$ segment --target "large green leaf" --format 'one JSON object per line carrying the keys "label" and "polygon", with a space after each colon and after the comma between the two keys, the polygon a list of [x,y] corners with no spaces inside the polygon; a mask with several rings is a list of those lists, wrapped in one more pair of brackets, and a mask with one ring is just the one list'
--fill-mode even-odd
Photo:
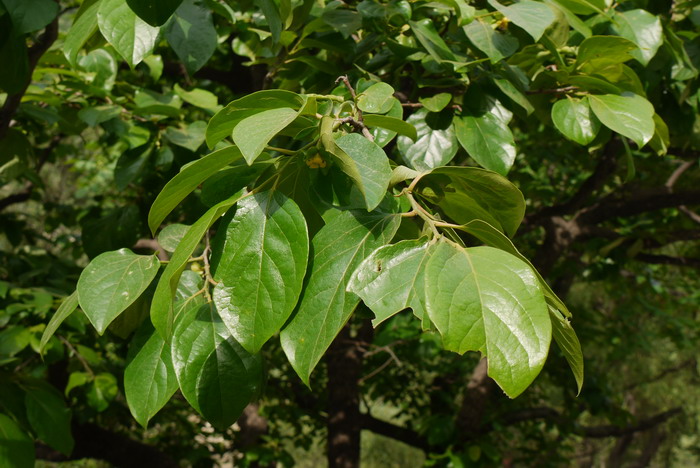
{"label": "large green leaf", "polygon": [[644,146],[654,135],[655,126],[653,118],[655,112],[651,103],[641,96],[630,93],[624,93],[620,95],[589,95],[588,97],[591,108],[599,120],[610,129],[632,140],[640,147]]}
{"label": "large green leaf", "polygon": [[142,294],[156,276],[160,263],[155,256],[137,255],[127,249],[121,249],[117,251],[106,252],[94,258],[81,274],[77,286],[77,290],[80,306],[99,334],[103,334],[109,324]]}
{"label": "large green leaf", "polygon": [[173,298],[176,292],[180,278],[188,261],[198,246],[202,238],[213,223],[221,217],[229,209],[244,196],[243,192],[239,192],[212,207],[190,227],[179,243],[177,247],[159,280],[154,294],[150,312],[151,320],[155,327],[162,337],[168,341],[172,335],[173,325],[177,314],[173,306]]}
{"label": "large green leaf", "polygon": [[167,215],[198,186],[221,169],[242,157],[240,150],[235,147],[231,146],[212,153],[183,167],[179,173],[168,182],[159,194],[150,209],[148,219],[149,227],[154,234]]}
{"label": "large green leaf", "polygon": [[160,26],[164,24],[176,10],[183,0],[126,0],[130,8],[143,20],[152,26]]}
{"label": "large green leaf", "polygon": [[40,342],[39,351],[42,352],[50,339],[59,327],[74,311],[78,306],[78,294],[75,290],[71,295],[65,298],[50,320],[43,333]]}
{"label": "large green leaf", "polygon": [[35,465],[35,451],[34,442],[30,436],[24,431],[20,427],[17,423],[4,414],[0,413],[0,460],[9,468],[33,468]]}
{"label": "large green leaf", "polygon": [[518,48],[519,44],[517,39],[510,35],[494,30],[490,23],[486,22],[481,19],[476,19],[469,24],[462,27],[470,42],[490,59],[491,63],[495,63],[513,54]]}
{"label": "large green leaf", "polygon": [[207,63],[216,49],[218,42],[218,37],[213,22],[211,9],[201,5],[193,0],[185,0],[179,7],[172,18],[164,29],[166,39],[187,69],[188,73],[192,75]]}
{"label": "large green leaf", "polygon": [[417,21],[408,21],[411,29],[419,41],[432,57],[439,62],[443,60],[456,61],[457,59],[453,52],[447,45],[435,28],[433,21],[428,18]]}
{"label": "large green leaf", "polygon": [[571,140],[583,145],[587,145],[593,141],[599,132],[601,124],[597,117],[592,113],[587,96],[581,99],[567,97],[556,102],[552,108],[551,114],[552,120],[556,128],[565,136]]}
{"label": "large green leaf", "polygon": [[170,345],[155,331],[149,322],[145,322],[139,329],[130,344],[126,367],[124,373],[124,389],[128,406],[133,416],[142,426],[146,427],[150,419],[163,407],[178,388],[178,384],[172,362]]}
{"label": "large green leaf", "polygon": [[424,269],[435,244],[424,238],[416,240],[405,240],[392,245],[383,246],[376,250],[360,264],[353,274],[346,289],[360,296],[365,304],[374,312],[375,316],[373,323],[375,327],[387,319],[404,309],[410,307],[415,315],[423,320],[428,320],[425,311]]}
{"label": "large green leaf", "polygon": [[28,33],[42,29],[55,19],[59,11],[59,4],[51,0],[2,0],[6,10],[10,17],[13,24],[13,28],[17,33],[22,34]]}
{"label": "large green leaf", "polygon": [[296,119],[300,112],[288,107],[281,107],[281,108],[265,110],[254,114],[243,119],[233,128],[232,135],[233,140],[240,150],[248,164],[251,164],[262,152],[271,139]]}
{"label": "large green leaf", "polygon": [[133,68],[152,52],[160,29],[149,25],[136,15],[131,9],[125,0],[101,0],[97,14],[98,27],[105,38],[125,60],[129,65]]}
{"label": "large green leaf", "polygon": [[528,265],[508,253],[489,247],[463,248],[449,241],[443,240],[438,243],[426,265],[424,282],[427,312],[431,320],[441,334],[444,348],[455,352],[478,351],[488,357],[488,374],[493,378],[509,397],[514,398],[524,391],[539,373],[545,363],[551,340],[551,324],[546,303],[537,278]]}
{"label": "large green leaf", "polygon": [[473,159],[483,167],[505,176],[514,163],[516,154],[513,135],[507,124],[494,114],[490,113],[479,115],[470,115],[466,114],[456,118],[454,123],[456,136],[459,142]]}
{"label": "large green leaf", "polygon": [[356,183],[359,190],[363,193],[368,211],[375,209],[385,196],[391,176],[391,169],[388,158],[382,149],[373,142],[359,134],[353,133],[344,135],[335,140],[335,144],[340,148],[340,152],[332,152],[339,167]]}
{"label": "large green leaf", "polygon": [[[402,119],[390,116],[372,114],[364,115],[364,123],[369,127],[379,127],[400,134],[409,138],[415,142],[418,138],[416,128],[411,124],[404,121]],[[377,142],[377,138],[375,136],[375,142]]]}
{"label": "large green leaf", "polygon": [[178,382],[183,395],[192,406],[217,429],[222,430],[234,423],[251,400],[259,393],[262,382],[262,361],[259,355],[251,355],[232,338],[229,331],[211,304],[205,304],[197,310],[190,309],[179,317],[172,341],[172,359]]}
{"label": "large green leaf", "polygon": [[218,283],[214,290],[213,297],[219,314],[235,339],[249,352],[257,353],[269,338],[279,331],[289,317],[298,301],[307,265],[309,249],[309,238],[304,217],[298,206],[290,199],[275,190],[256,194],[241,201],[232,215],[226,217],[220,226],[213,245],[212,270],[215,279]]}
{"label": "large green leaf", "polygon": [[312,243],[313,260],[310,274],[303,291],[300,304],[296,312],[281,333],[280,337],[284,351],[296,372],[308,386],[311,373],[346,322],[359,302],[359,297],[352,293],[346,292],[346,286],[352,274],[359,264],[376,248],[386,243],[392,238],[400,223],[400,216],[380,213],[367,213],[351,211],[343,211],[331,220],[315,236]]}
{"label": "large green leaf", "polygon": [[244,97],[231,102],[225,108],[221,110],[210,120],[206,132],[206,141],[208,146],[212,148],[220,141],[230,135],[232,131],[242,120],[255,114],[270,109],[287,108],[300,109],[304,104],[304,98],[297,94],[290,91],[282,90],[263,90],[248,95]]}
{"label": "large green leaf", "polygon": [[634,43],[624,38],[617,36],[592,36],[587,38],[579,45],[576,66],[586,72],[593,72],[603,69],[612,65],[623,63],[633,58],[630,52],[639,49]]}
{"label": "large green leaf", "polygon": [[495,8],[509,20],[526,31],[537,42],[548,27],[555,21],[556,17],[554,13],[546,4],[530,0],[522,0],[509,6],[502,5],[497,0],[489,0],[488,3]]}
{"label": "large green leaf", "polygon": [[616,12],[613,18],[614,26],[619,35],[635,43],[640,49],[629,52],[645,67],[656,54],[658,50],[663,43],[663,30],[659,17],[640,9],[636,9],[622,12]]}
{"label": "large green leaf", "polygon": [[23,387],[25,391],[25,404],[29,421],[38,438],[54,449],[66,455],[70,455],[74,445],[74,441],[71,432],[71,412],[66,406],[60,393],[46,383],[31,383]]}
{"label": "large green leaf", "polygon": [[579,340],[570,322],[557,311],[550,308],[550,314],[552,325],[552,336],[560,349],[571,369],[575,379],[579,393],[581,391],[584,379],[584,365],[583,356]]}
{"label": "large green leaf", "polygon": [[420,193],[439,205],[442,210],[452,219],[460,224],[465,224],[475,219],[480,219],[489,223],[510,236],[514,234],[523,219],[525,208],[525,203],[523,195],[511,182],[494,172],[474,167],[440,167],[433,170],[419,181],[419,187],[426,187]]}
{"label": "large green leaf", "polygon": [[437,129],[432,128],[426,120],[429,112],[425,109],[420,109],[409,117],[406,121],[415,127],[417,134],[416,142],[405,136],[398,137],[397,146],[403,158],[410,167],[420,171],[429,170],[447,164],[455,155],[458,149],[458,143],[453,125]]}

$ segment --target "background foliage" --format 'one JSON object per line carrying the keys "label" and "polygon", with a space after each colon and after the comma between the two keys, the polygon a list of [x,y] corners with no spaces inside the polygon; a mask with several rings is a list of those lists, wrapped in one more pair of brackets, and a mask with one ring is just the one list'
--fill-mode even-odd
{"label": "background foliage", "polygon": [[[324,450],[331,466],[371,465],[486,466],[687,466],[697,464],[697,400],[698,204],[700,10],[696,2],[573,0],[522,1],[505,5],[495,1],[247,1],[0,0],[0,16],[0,196],[0,460],[10,466],[31,466],[33,461],[90,458],[147,466],[208,465],[234,459],[242,466],[315,464]],[[284,175],[278,186],[304,216],[313,250],[324,241],[353,243],[347,218],[328,231],[333,211],[312,195],[345,208],[412,210],[372,184],[387,181],[396,195],[422,172],[433,171],[416,190],[418,202],[434,215],[461,225],[480,218],[507,235],[567,305],[584,351],[587,378],[579,395],[562,350],[554,345],[538,378],[519,398],[510,401],[486,374],[485,361],[444,351],[438,332],[423,333],[420,321],[403,311],[371,329],[377,310],[359,282],[352,288],[372,310],[359,306],[324,358],[290,364],[280,341],[253,342],[227,348],[228,356],[238,357],[251,383],[265,372],[265,383],[236,389],[231,398],[213,398],[199,387],[182,385],[192,367],[204,369],[227,327],[201,332],[206,346],[171,356],[148,325],[158,260],[168,260],[188,226],[208,219],[186,256],[203,254],[184,271],[173,310],[186,306],[193,323],[156,322],[187,346],[208,312],[192,296],[210,274],[223,283],[236,274],[218,267],[216,255],[232,240],[203,234],[233,202],[216,212],[206,210],[275,171]],[[479,166],[507,178],[526,198],[523,224],[506,195],[479,193],[475,208],[464,194],[475,193],[462,174],[482,173]],[[111,265],[141,261],[144,278],[106,291],[80,272],[95,258]],[[174,364],[175,379],[160,379],[148,398],[127,383],[142,380],[152,363],[138,361],[141,348]],[[419,216],[402,220],[394,241],[418,238],[424,227]],[[469,245],[488,243],[473,223],[467,232],[438,228]],[[332,142],[316,114],[345,118]],[[276,89],[286,105],[262,104],[256,91]],[[239,235],[233,211],[214,228]],[[122,303],[103,300],[114,291],[131,295]],[[284,205],[283,199],[254,196],[245,200]],[[208,177],[183,182],[183,175],[199,171]],[[293,270],[284,276],[300,282],[305,273]],[[385,462],[378,447],[396,447]],[[505,249],[513,249],[503,235],[493,234]],[[281,312],[280,329],[296,302]],[[229,136],[240,151],[223,147]],[[165,221],[156,242],[150,236]],[[348,74],[350,87],[335,79]],[[314,94],[315,111],[305,107]],[[377,144],[367,148],[367,132]]]}

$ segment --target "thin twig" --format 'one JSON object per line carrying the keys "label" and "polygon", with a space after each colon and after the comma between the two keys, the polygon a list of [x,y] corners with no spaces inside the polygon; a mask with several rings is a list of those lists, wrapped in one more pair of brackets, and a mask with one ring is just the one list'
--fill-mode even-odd
{"label": "thin twig", "polygon": [[64,343],[65,346],[69,348],[69,349],[76,357],[81,363],[84,368],[89,375],[94,378],[95,374],[85,359],[69,341],[61,335],[57,335],[60,341]]}
{"label": "thin twig", "polygon": [[526,91],[526,94],[563,94],[578,90],[579,88],[576,86],[567,86],[565,87],[549,89],[530,90]]}

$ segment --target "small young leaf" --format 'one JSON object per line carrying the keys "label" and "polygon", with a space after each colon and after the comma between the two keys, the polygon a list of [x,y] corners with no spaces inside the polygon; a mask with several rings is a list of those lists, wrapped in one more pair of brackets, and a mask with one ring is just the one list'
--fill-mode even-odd
{"label": "small young leaf", "polygon": [[110,43],[132,68],[142,61],[145,57],[151,54],[159,33],[159,29],[149,25],[136,15],[131,9],[125,0],[101,0],[97,15],[98,26],[105,39]]}
{"label": "small young leaf", "polygon": [[75,290],[71,295],[64,299],[64,300],[51,318],[42,335],[39,348],[40,354],[44,350],[50,339],[66,318],[71,315],[78,306],[78,294]]}
{"label": "small young leaf", "polygon": [[452,95],[449,93],[440,93],[433,96],[425,98],[420,98],[419,100],[428,111],[432,112],[439,112],[445,108],[449,104],[452,99]]}
{"label": "small young leaf", "polygon": [[380,82],[372,85],[357,96],[357,106],[364,112],[379,114],[383,114],[389,111],[393,104],[393,98],[394,88],[386,83]]}
{"label": "small young leaf", "polygon": [[127,359],[127,365],[124,372],[124,387],[127,403],[133,416],[143,427],[147,426],[149,420],[163,407],[178,388],[178,384],[172,362],[170,345],[155,331],[149,322],[145,322],[137,332],[131,342]]}
{"label": "small young leaf", "polygon": [[304,216],[293,201],[278,192],[270,191],[259,193],[240,201],[233,216],[228,216],[221,224],[213,244],[212,272],[217,283],[213,296],[219,314],[235,339],[249,352],[257,353],[268,339],[282,327],[292,312],[299,298],[308,260],[309,239]]}
{"label": "small young leaf", "polygon": [[391,169],[388,158],[382,149],[373,142],[359,134],[354,133],[343,136],[335,140],[335,144],[340,148],[341,152],[335,152],[336,162],[345,173],[352,178],[365,198],[367,210],[370,211],[377,207],[385,196],[391,176]]}
{"label": "small young leaf", "polygon": [[641,148],[653,137],[655,126],[653,118],[655,112],[651,103],[641,96],[630,93],[624,93],[620,95],[588,95],[591,108],[599,120],[610,129],[632,140]]}
{"label": "small young leaf", "polygon": [[426,265],[424,281],[427,313],[440,333],[446,349],[460,353],[468,351],[479,351],[488,358],[488,374],[493,378],[509,397],[514,398],[524,391],[539,373],[545,363],[551,340],[551,324],[546,303],[537,279],[529,266],[510,254],[490,247],[463,248],[444,239],[438,243]]}
{"label": "small young leaf", "polygon": [[586,145],[592,142],[598,134],[601,125],[599,120],[592,111],[589,104],[588,97],[582,99],[568,98],[557,101],[552,108],[551,114],[552,120],[557,129],[565,136],[571,140],[582,145]]}
{"label": "small young leaf", "polygon": [[92,260],[82,273],[78,281],[77,290],[80,306],[99,334],[103,334],[109,324],[144,292],[158,272],[159,262],[155,256],[149,256],[137,255],[127,249],[121,249],[117,251],[103,253]]}
{"label": "small young leaf", "polygon": [[314,255],[311,271],[307,281],[297,310],[281,333],[280,337],[283,349],[293,367],[302,380],[308,385],[311,373],[346,322],[359,302],[359,297],[345,290],[350,277],[359,264],[376,248],[386,243],[392,238],[400,223],[400,216],[381,213],[370,213],[342,211],[317,233],[312,242]]}
{"label": "small young leaf", "polygon": [[197,310],[190,309],[179,317],[172,341],[172,360],[179,385],[183,395],[192,406],[217,429],[223,430],[235,422],[249,402],[259,393],[263,378],[262,361],[259,355],[251,355],[234,340],[211,304],[205,304]]}

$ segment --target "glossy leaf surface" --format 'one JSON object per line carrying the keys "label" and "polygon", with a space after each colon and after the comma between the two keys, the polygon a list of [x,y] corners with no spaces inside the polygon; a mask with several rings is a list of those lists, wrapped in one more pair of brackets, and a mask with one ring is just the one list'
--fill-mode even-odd
{"label": "glossy leaf surface", "polygon": [[153,26],[159,26],[164,24],[176,10],[183,0],[127,0],[129,7],[143,20],[147,23]]}
{"label": "glossy leaf surface", "polygon": [[408,165],[417,170],[424,171],[447,164],[456,155],[458,148],[458,144],[453,125],[440,129],[433,129],[426,120],[427,110],[421,109],[410,116],[406,121],[414,126],[417,132],[418,139],[414,141],[407,137],[402,136],[397,139],[397,146],[402,156]]}
{"label": "glossy leaf surface", "polygon": [[98,27],[105,38],[116,50],[132,68],[138,64],[147,56],[151,54],[159,33],[159,29],[149,25],[136,15],[131,9],[125,0],[101,0],[97,15]]}
{"label": "glossy leaf surface", "polygon": [[619,95],[592,95],[588,97],[591,108],[599,120],[607,127],[634,141],[640,147],[644,146],[654,135],[655,124],[653,120],[654,108],[647,100],[640,96],[629,93]]}
{"label": "glossy leaf surface", "polygon": [[558,100],[552,108],[551,114],[552,120],[556,128],[565,136],[571,140],[582,145],[586,145],[592,142],[598,134],[601,125],[600,122],[591,109],[589,103],[588,98],[585,97],[581,99],[571,98]]}
{"label": "glossy leaf surface", "polygon": [[455,131],[458,141],[475,161],[485,168],[505,176],[515,161],[516,151],[512,133],[505,122],[492,113],[486,113],[478,116],[470,115],[463,115],[455,119]]}

